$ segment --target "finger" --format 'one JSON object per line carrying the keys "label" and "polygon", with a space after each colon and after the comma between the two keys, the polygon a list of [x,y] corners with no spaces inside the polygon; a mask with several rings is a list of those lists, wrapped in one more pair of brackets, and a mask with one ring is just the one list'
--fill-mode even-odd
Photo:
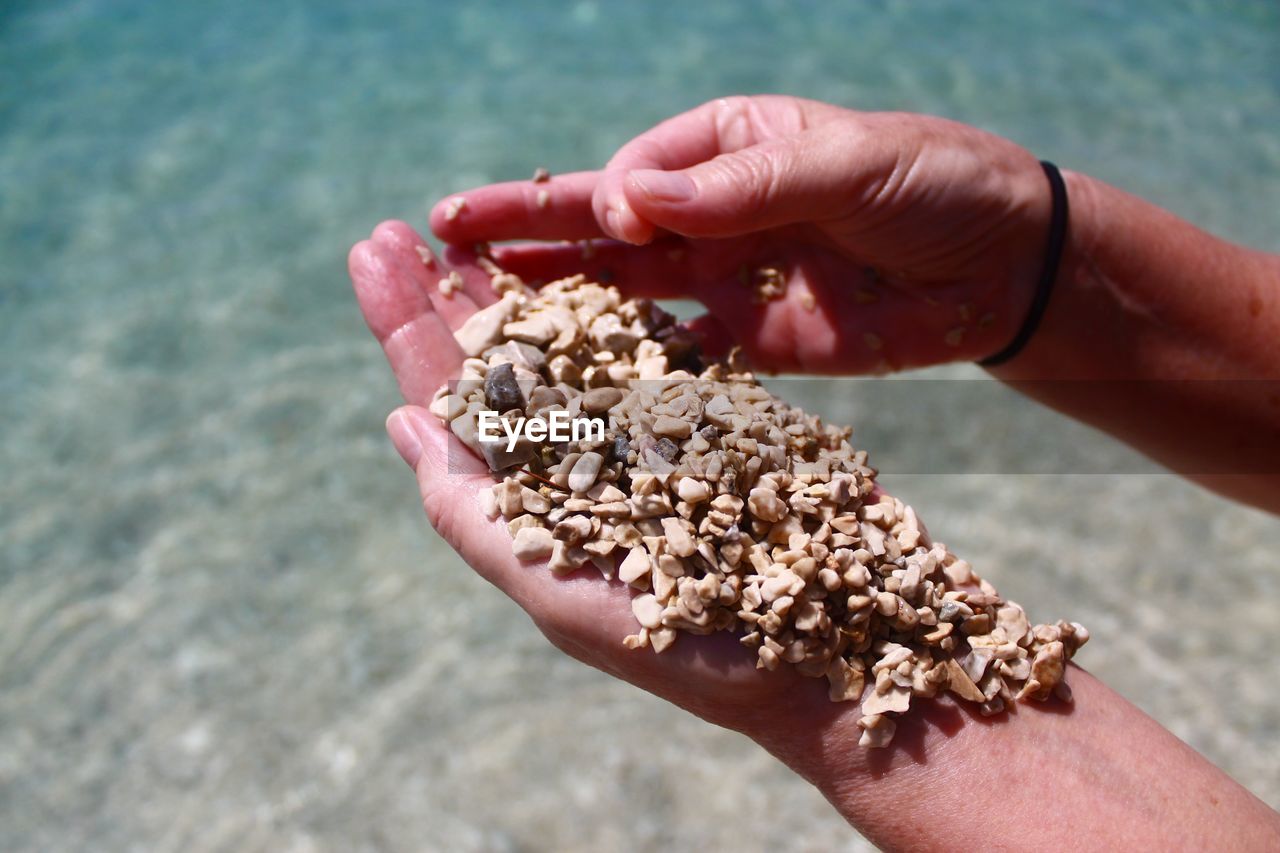
{"label": "finger", "polygon": [[436,204],[429,216],[431,229],[442,241],[457,245],[513,239],[584,239],[604,236],[591,209],[592,193],[600,176],[600,172],[579,172],[555,176],[546,182],[517,181],[484,186],[453,195]]}
{"label": "finger", "polygon": [[495,260],[504,268],[531,282],[547,282],[581,273],[589,279],[616,286],[628,297],[669,298],[696,298],[696,275],[691,275],[691,257],[698,251],[681,241],[667,241],[639,247],[608,240],[592,241],[589,249],[581,245],[534,243],[495,247]]}
{"label": "finger", "polygon": [[463,291],[470,297],[477,307],[483,307],[497,300],[489,283],[489,275],[477,266],[478,258],[474,252],[457,250],[453,247],[446,246],[443,255],[437,254],[415,230],[405,222],[392,220],[381,223],[373,232],[374,241],[389,247],[407,258],[410,249],[425,269],[425,273],[418,273],[410,258],[407,263],[414,268],[414,276],[432,301],[440,292],[441,280],[447,278],[455,271],[463,281]]}
{"label": "finger", "polygon": [[715,156],[719,151],[719,140],[715,124],[713,102],[667,120],[627,143],[611,159],[600,179],[593,195],[592,204],[595,219],[607,235],[619,240],[638,245],[652,240],[655,233],[653,226],[634,212],[624,190],[625,172],[635,169],[670,169],[682,167]]}
{"label": "finger", "polygon": [[385,244],[368,240],[356,244],[350,252],[348,261],[349,271],[361,310],[368,326],[382,346],[406,402],[423,404],[429,402],[436,390],[450,377],[458,374],[464,356],[447,327],[435,311],[432,301],[417,281],[404,275],[399,261]]}
{"label": "finger", "polygon": [[885,147],[860,137],[857,124],[841,123],[838,136],[828,127],[781,139],[767,141],[678,170],[639,169],[627,173],[622,188],[633,211],[654,226],[690,237],[730,237],[801,222],[820,222],[845,216],[857,209],[861,194],[858,189],[875,174],[891,175],[896,159]]}
{"label": "finger", "polygon": [[636,209],[626,190],[626,174],[636,170],[673,170],[682,169],[756,144],[766,139],[780,138],[800,133],[819,112],[826,113],[833,108],[813,102],[782,96],[718,98],[662,123],[623,146],[609,162],[593,198],[596,217],[610,236],[627,242],[642,243],[653,238],[656,223],[649,221],[642,211]]}
{"label": "finger", "polygon": [[428,269],[417,249],[426,244],[405,222],[389,221],[378,225],[373,232],[373,241],[388,249],[390,261],[400,275],[413,281],[427,294],[436,312],[444,321],[450,330],[457,330],[479,307],[464,290],[454,291],[446,283],[452,270],[449,265],[437,259],[434,269]]}

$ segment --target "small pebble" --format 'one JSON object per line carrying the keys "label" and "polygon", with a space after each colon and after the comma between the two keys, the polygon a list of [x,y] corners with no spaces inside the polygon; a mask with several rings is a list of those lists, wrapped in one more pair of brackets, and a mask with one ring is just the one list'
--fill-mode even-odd
{"label": "small pebble", "polygon": [[711,495],[711,487],[706,483],[690,477],[684,477],[677,483],[677,493],[681,501],[691,504],[697,504],[708,500]]}
{"label": "small pebble", "polygon": [[524,399],[515,377],[513,365],[509,363],[503,363],[490,368],[485,376],[484,383],[485,403],[488,409],[500,413],[523,408]]}
{"label": "small pebble", "polygon": [[655,420],[653,426],[654,434],[675,439],[686,439],[692,434],[692,425],[686,420],[660,414]]}
{"label": "small pebble", "polygon": [[448,276],[439,280],[437,287],[438,291],[446,298],[451,298],[454,292],[461,290],[464,285],[461,275],[455,270],[450,272]]}
{"label": "small pebble", "polygon": [[646,550],[642,547],[637,547],[629,550],[627,555],[619,566],[618,573],[619,579],[626,583],[633,583],[648,575],[650,571],[650,559]]}
{"label": "small pebble", "polygon": [[531,561],[545,559],[551,555],[555,541],[550,530],[542,527],[530,527],[522,527],[515,535],[513,542],[513,553],[520,561]]}
{"label": "small pebble", "polygon": [[584,492],[591,488],[594,484],[603,463],[603,457],[597,452],[586,452],[581,455],[575,463],[569,475],[568,486],[574,492]]}
{"label": "small pebble", "polygon": [[623,399],[623,393],[620,389],[611,387],[603,387],[590,390],[583,394],[581,400],[582,409],[590,414],[596,415],[604,413],[617,404]]}
{"label": "small pebble", "polygon": [[463,197],[454,197],[447,202],[445,213],[445,217],[447,221],[455,221],[466,206],[466,199]]}

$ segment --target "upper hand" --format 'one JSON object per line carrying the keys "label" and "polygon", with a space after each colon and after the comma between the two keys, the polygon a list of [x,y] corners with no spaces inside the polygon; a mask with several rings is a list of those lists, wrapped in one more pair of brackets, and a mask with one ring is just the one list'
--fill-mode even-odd
{"label": "upper hand", "polygon": [[[1024,316],[1047,236],[1048,185],[1034,156],[1009,141],[955,122],[911,114],[857,112],[798,98],[767,96],[720,99],[669,120],[626,144],[602,171],[557,176],[548,183],[512,182],[465,191],[466,206],[450,220],[444,202],[432,212],[431,227],[445,241],[460,244],[509,239],[562,240],[612,238],[586,260],[576,247],[536,243],[498,249],[498,262],[529,279],[547,279],[574,272],[607,273],[628,293],[699,299],[711,315],[699,325],[735,340],[761,369],[838,373],[877,372],[988,356],[1008,343]],[[751,278],[764,266],[782,270],[786,281],[785,297],[759,305],[752,300]]]}

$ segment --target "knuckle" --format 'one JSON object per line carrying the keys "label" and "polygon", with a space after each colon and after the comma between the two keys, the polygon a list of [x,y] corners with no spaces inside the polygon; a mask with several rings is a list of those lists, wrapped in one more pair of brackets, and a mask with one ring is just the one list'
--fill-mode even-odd
{"label": "knuckle", "polygon": [[719,146],[722,151],[735,151],[750,146],[755,140],[753,116],[753,100],[745,96],[735,96],[718,101],[715,108],[715,128]]}
{"label": "knuckle", "polygon": [[718,179],[733,191],[741,212],[752,213],[765,211],[778,196],[778,167],[774,157],[764,151],[749,150],[717,158]]}

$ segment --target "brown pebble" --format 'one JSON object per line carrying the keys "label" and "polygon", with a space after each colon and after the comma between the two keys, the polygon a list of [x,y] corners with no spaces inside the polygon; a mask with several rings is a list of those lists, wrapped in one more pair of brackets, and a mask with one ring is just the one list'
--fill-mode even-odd
{"label": "brown pebble", "polygon": [[503,413],[523,407],[524,399],[515,378],[513,364],[503,363],[490,368],[485,376],[484,389],[486,406],[492,411]]}
{"label": "brown pebble", "polygon": [[678,439],[688,438],[692,433],[692,425],[686,420],[665,415],[661,415],[654,419],[653,430],[655,435]]}
{"label": "brown pebble", "polygon": [[596,415],[604,413],[617,404],[623,399],[623,393],[620,389],[612,387],[602,387],[589,390],[581,397],[581,405],[583,410],[590,414]]}

